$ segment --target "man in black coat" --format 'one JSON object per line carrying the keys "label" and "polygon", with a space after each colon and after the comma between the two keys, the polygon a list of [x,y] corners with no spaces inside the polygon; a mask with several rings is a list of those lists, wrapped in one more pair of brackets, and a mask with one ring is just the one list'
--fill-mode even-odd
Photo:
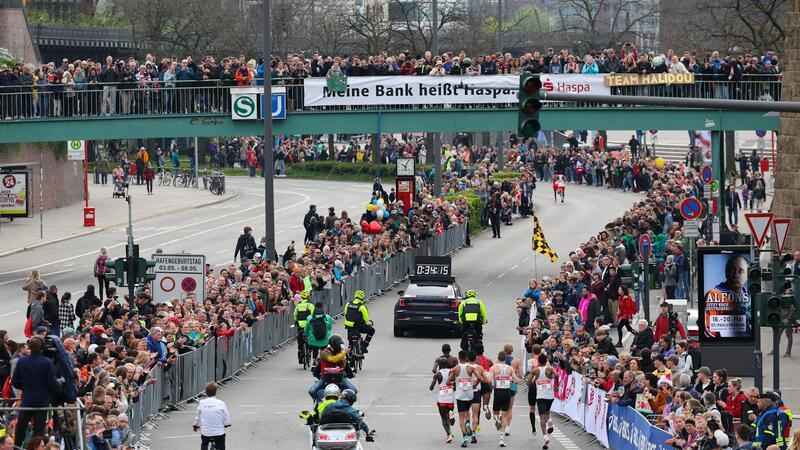
{"label": "man in black coat", "polygon": [[[20,358],[17,363],[12,374],[11,385],[15,388],[22,391],[21,407],[28,408],[41,408],[50,406],[53,399],[60,391],[60,386],[55,374],[54,366],[50,359],[42,355],[44,340],[40,337],[34,337],[28,342],[31,354]],[[33,418],[33,435],[44,435],[47,416],[47,411],[37,411],[23,410],[18,412],[19,415],[15,432],[15,445],[21,448],[26,437],[29,421]]]}
{"label": "man in black coat", "polygon": [[243,234],[238,237],[234,255],[234,263],[238,263],[237,256],[252,258],[257,248],[257,245],[251,233],[252,229],[250,226],[245,226],[243,230]]}
{"label": "man in black coat", "polygon": [[49,333],[61,337],[60,330],[61,332],[59,313],[58,315],[59,305],[59,301],[57,292],[58,290],[57,286],[54,284],[49,287],[47,294],[45,303],[43,304],[44,320],[50,323],[50,328]]}
{"label": "man in black coat", "polygon": [[316,211],[316,205],[310,205],[309,210],[304,217],[303,222],[303,226],[306,232],[305,231],[304,243],[310,242],[314,240],[314,233],[319,217]]}
{"label": "man in black coat", "polygon": [[631,348],[631,353],[638,354],[644,349],[651,349],[654,344],[654,336],[653,331],[646,319],[640,319],[638,323],[638,330],[634,338]]}

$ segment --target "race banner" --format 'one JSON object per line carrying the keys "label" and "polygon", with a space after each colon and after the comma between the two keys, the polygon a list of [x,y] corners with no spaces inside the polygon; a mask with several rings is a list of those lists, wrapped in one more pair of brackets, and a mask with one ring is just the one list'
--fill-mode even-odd
{"label": "race banner", "polygon": [[558,369],[557,374],[559,381],[559,385],[555,395],[555,399],[552,408],[553,411],[569,417],[575,422],[583,426],[584,422],[583,387],[584,389],[583,378],[580,374],[574,372],[568,375],[564,372]]}
{"label": "race banner", "polygon": [[592,385],[587,385],[586,403],[584,423],[585,430],[593,435],[607,448],[609,447],[607,424],[608,402],[606,398],[606,392]]}
{"label": "race banner", "polygon": [[693,73],[668,73],[638,74],[633,73],[629,74],[617,74],[604,76],[604,85],[611,87],[647,85],[670,84],[695,84],[695,78]]}
{"label": "race banner", "polygon": [[632,408],[628,407],[621,407],[615,404],[608,404],[608,410],[607,443],[608,447],[617,450],[673,450],[672,446],[665,444],[666,440],[670,439],[670,434],[650,424],[645,417]]}
{"label": "race banner", "polygon": [[[304,106],[309,107],[334,106],[426,105],[477,104],[516,104],[519,84],[519,75],[500,75],[496,76],[394,76],[368,77],[347,77],[347,87],[339,93],[329,89],[325,78],[310,78],[304,80]],[[551,92],[589,94],[610,94],[609,88],[603,85],[603,75],[562,74],[558,75],[541,74],[543,88]]]}

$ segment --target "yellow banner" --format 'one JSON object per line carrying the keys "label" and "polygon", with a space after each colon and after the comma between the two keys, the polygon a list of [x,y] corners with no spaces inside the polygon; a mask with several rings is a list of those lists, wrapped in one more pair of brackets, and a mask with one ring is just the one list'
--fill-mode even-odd
{"label": "yellow banner", "polygon": [[693,73],[658,73],[656,74],[623,74],[607,75],[604,80],[604,84],[609,87],[644,85],[669,84],[692,84],[696,81]]}

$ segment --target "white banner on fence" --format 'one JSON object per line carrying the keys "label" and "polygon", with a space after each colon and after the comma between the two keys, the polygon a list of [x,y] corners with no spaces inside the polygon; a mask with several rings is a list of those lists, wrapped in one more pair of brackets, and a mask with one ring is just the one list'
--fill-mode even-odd
{"label": "white banner on fence", "polygon": [[[519,85],[519,75],[499,75],[495,76],[393,76],[371,77],[347,77],[347,89],[343,92],[328,91],[326,78],[310,78],[304,80],[304,102],[306,107],[331,106],[397,105],[468,104],[500,104],[517,103],[517,89]],[[561,93],[600,94],[610,94],[610,89],[604,85],[603,75],[559,74],[554,75],[542,74],[543,87],[549,91]]]}
{"label": "white banner on fence", "polygon": [[608,438],[607,420],[608,404],[604,391],[592,385],[587,385],[586,404],[584,422],[585,430],[593,435],[607,448],[609,447]]}
{"label": "white banner on fence", "polygon": [[559,385],[552,408],[553,411],[567,416],[582,426],[584,425],[583,391],[584,385],[582,376],[575,372],[568,375],[564,372],[559,370]]}

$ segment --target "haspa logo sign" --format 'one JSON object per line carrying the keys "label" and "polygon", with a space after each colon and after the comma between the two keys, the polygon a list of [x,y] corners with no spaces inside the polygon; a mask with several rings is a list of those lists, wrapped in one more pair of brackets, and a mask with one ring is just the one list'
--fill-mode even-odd
{"label": "haspa logo sign", "polygon": [[587,94],[610,95],[610,88],[604,85],[603,75],[591,74],[554,74],[550,75],[544,74],[541,77],[543,84],[543,88],[550,92],[576,94]]}

